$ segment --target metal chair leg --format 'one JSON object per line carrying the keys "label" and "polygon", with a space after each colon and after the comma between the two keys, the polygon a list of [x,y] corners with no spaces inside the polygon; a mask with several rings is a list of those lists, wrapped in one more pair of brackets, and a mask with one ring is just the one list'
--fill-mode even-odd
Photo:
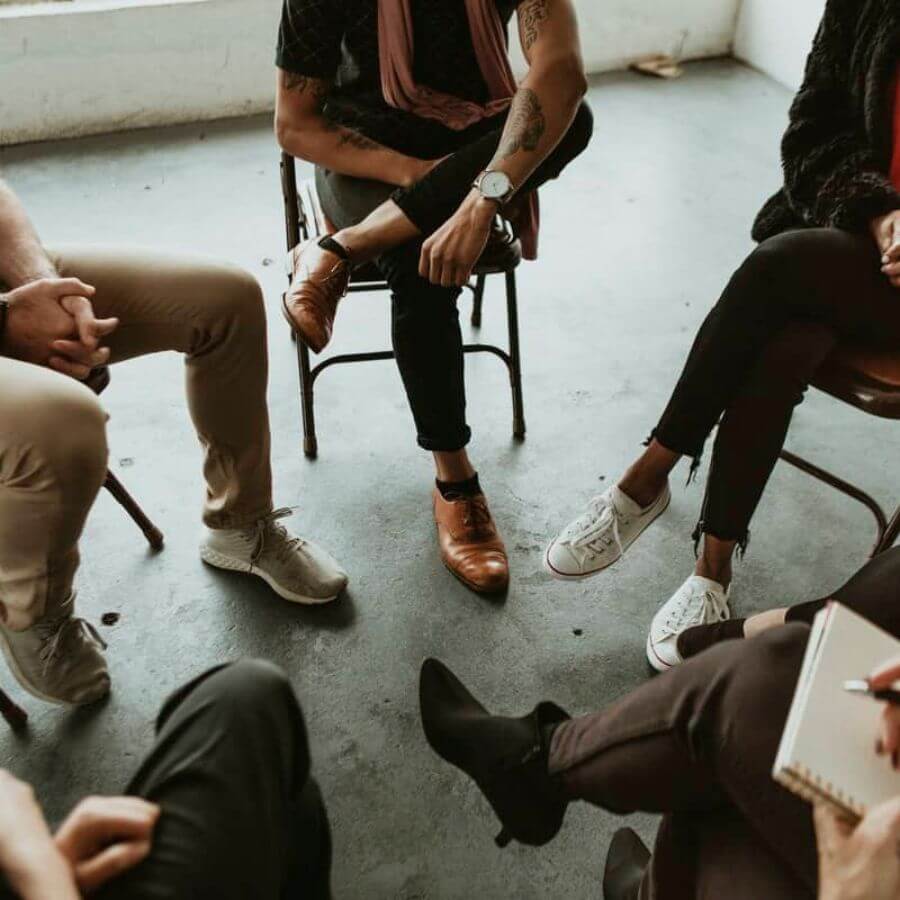
{"label": "metal chair leg", "polygon": [[4,692],[0,689],[0,714],[3,718],[14,731],[24,728],[28,719],[27,713],[20,707]]}
{"label": "metal chair leg", "polygon": [[104,486],[129,515],[142,531],[150,546],[153,550],[158,551],[163,548],[164,538],[162,533],[147,516],[139,505],[133,498],[124,486],[112,472],[108,470]]}
{"label": "metal chair leg", "polygon": [[890,549],[895,543],[900,535],[900,509],[899,507],[885,528],[873,552],[873,557]]}
{"label": "metal chair leg", "polygon": [[305,456],[310,459],[315,459],[317,455],[317,441],[314,408],[314,380],[310,371],[309,349],[301,339],[295,338],[300,386],[302,423],[304,435],[303,447]]}
{"label": "metal chair leg", "polygon": [[512,393],[513,419],[513,436],[518,440],[524,440],[526,430],[524,412],[519,335],[517,300],[517,289],[515,271],[506,272],[507,313],[509,338],[510,374]]}
{"label": "metal chair leg", "polygon": [[473,292],[473,304],[470,322],[473,328],[480,328],[482,323],[482,311],[483,297],[486,280],[486,275],[482,274],[477,276],[476,283]]}

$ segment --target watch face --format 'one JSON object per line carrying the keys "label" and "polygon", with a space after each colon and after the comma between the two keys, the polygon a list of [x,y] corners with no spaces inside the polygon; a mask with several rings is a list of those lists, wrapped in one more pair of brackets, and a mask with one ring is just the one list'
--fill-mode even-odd
{"label": "watch face", "polygon": [[500,171],[489,171],[484,174],[480,185],[480,189],[483,195],[488,198],[498,200],[503,198],[509,193],[511,186],[511,182],[508,176],[504,173]]}

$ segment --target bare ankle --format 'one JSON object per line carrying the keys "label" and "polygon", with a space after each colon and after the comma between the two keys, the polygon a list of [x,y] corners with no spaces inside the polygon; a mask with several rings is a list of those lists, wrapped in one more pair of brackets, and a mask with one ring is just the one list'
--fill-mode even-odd
{"label": "bare ankle", "polygon": [[618,488],[627,496],[641,507],[645,508],[649,506],[658,498],[665,488],[668,482],[667,475],[661,478],[651,479],[639,475],[629,470],[618,483]]}
{"label": "bare ankle", "polygon": [[721,560],[710,560],[702,554],[698,559],[695,568],[695,574],[716,582],[726,589],[728,588],[733,576],[730,557],[727,561]]}

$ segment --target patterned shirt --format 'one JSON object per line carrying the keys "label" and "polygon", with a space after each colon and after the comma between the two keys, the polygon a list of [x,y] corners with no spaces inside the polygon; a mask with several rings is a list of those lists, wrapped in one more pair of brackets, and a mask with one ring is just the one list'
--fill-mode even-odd
{"label": "patterned shirt", "polygon": [[[362,133],[369,138],[401,152],[425,158],[450,152],[472,137],[472,129],[457,133],[438,122],[387,106],[382,94],[378,53],[377,0],[284,0],[276,58],[277,67],[293,73],[333,81],[335,86],[327,100],[324,113],[329,120]],[[488,92],[475,55],[464,0],[410,0],[413,20],[413,75],[418,84],[480,104],[488,101]],[[520,0],[495,0],[502,21],[507,25]]]}

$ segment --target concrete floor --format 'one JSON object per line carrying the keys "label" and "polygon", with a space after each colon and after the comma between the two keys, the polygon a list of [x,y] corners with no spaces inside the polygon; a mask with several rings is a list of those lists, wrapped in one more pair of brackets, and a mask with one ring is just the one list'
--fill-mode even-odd
{"label": "concrete floor", "polygon": [[[509,397],[502,367],[492,358],[468,360],[473,452],[512,557],[513,585],[505,604],[493,604],[466,591],[438,563],[429,506],[430,460],[417,450],[399,379],[389,363],[329,372],[319,392],[320,460],[310,464],[300,454],[296,375],[290,341],[276,308],[284,280],[276,261],[284,250],[277,159],[268,121],[254,119],[0,150],[3,173],[20,192],[45,239],[140,243],[205,251],[232,258],[258,275],[271,306],[271,402],[278,504],[300,504],[295,526],[331,548],[353,574],[350,596],[330,608],[310,611],[283,604],[254,581],[205,569],[196,553],[199,453],[185,413],[178,360],[161,356],[121,365],[108,396],[112,463],[167,533],[167,548],[153,557],[111,498],[101,496],[84,537],[80,612],[96,621],[106,610],[122,613],[118,625],[103,629],[116,690],[105,708],[70,714],[18,695],[32,714],[32,732],[21,740],[0,729],[0,764],[33,781],[50,814],[58,817],[84,792],[117,792],[150,742],[153,712],[168,691],[205,666],[244,655],[270,657],[292,673],[307,712],[315,763],[331,812],[336,844],[335,896],[362,898],[595,898],[615,817],[586,807],[573,808],[561,837],[544,850],[493,847],[495,821],[474,786],[429,753],[419,730],[416,701],[417,668],[427,654],[446,659],[497,710],[523,711],[545,696],[581,712],[606,704],[646,678],[643,648],[648,621],[693,564],[690,537],[701,499],[703,482],[684,488],[685,466],[675,477],[672,509],[621,564],[603,576],[574,586],[550,581],[539,568],[544,542],[631,460],[662,407],[697,325],[748,248],[751,216],[780,179],[777,150],[790,94],[762,76],[729,61],[693,64],[681,80],[665,83],[622,72],[593,80],[590,97],[597,120],[594,144],[558,184],[543,191],[543,260],[522,270],[520,282],[528,439],[522,446],[511,441]],[[873,526],[864,510],[780,465],[756,519],[750,554],[737,570],[734,610],[742,615],[785,600],[807,599],[834,586],[866,557]],[[889,499],[896,495],[896,465],[884,449],[889,427],[814,395],[797,415],[789,443]],[[385,298],[363,295],[342,307],[335,350],[379,345],[389,335]],[[502,336],[502,297],[496,285],[486,300],[485,336]],[[634,818],[643,835],[653,834],[653,818]]]}

